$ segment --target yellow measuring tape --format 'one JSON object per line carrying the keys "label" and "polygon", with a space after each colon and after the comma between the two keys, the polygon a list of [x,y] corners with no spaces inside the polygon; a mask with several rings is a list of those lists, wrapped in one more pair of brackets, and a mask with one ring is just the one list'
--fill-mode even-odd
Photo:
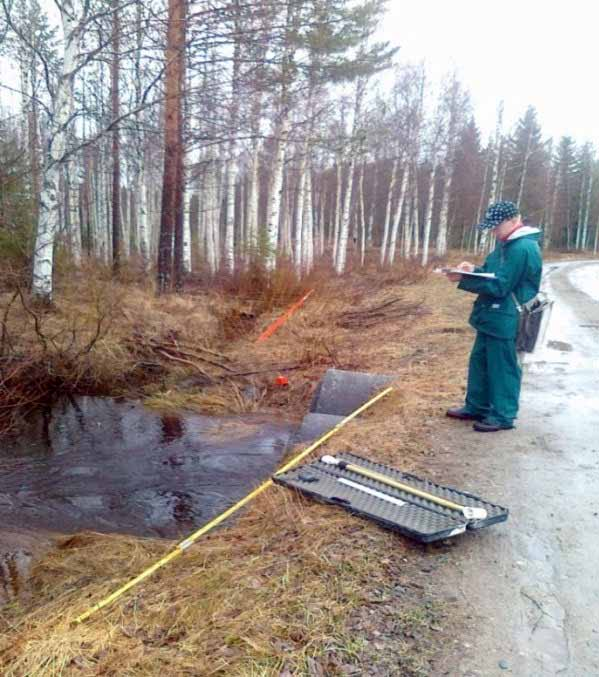
{"label": "yellow measuring tape", "polygon": [[[84,613],[74,619],[73,623],[80,623],[86,620],[96,612],[110,604],[116,600],[129,590],[150,576],[156,571],[161,568],[180,555],[197,540],[244,506],[263,492],[273,484],[273,480],[269,479],[260,485],[237,503],[222,513],[178,544],[175,549],[118,589],[91,607]],[[341,421],[332,429],[278,470],[276,474],[281,474],[288,471],[331,437],[350,421],[364,411],[391,392],[393,388],[389,386]]]}

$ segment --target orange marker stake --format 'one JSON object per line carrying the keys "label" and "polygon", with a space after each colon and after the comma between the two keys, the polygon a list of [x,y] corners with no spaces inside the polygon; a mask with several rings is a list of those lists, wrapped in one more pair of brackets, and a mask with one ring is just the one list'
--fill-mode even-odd
{"label": "orange marker stake", "polygon": [[314,291],[314,289],[311,289],[298,301],[288,308],[286,312],[267,327],[267,329],[258,337],[257,342],[263,341],[267,339],[271,336],[300,308]]}

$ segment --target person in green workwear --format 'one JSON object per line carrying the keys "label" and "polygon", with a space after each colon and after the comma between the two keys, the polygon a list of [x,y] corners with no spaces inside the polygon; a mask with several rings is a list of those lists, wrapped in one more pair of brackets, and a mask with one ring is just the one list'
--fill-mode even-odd
{"label": "person in green workwear", "polygon": [[477,278],[454,273],[447,273],[449,280],[459,282],[458,288],[478,295],[470,317],[470,323],[477,333],[470,357],[466,398],[464,406],[451,408],[446,413],[450,418],[472,421],[474,430],[481,432],[493,432],[513,428],[518,409],[522,374],[516,350],[519,312],[514,297],[521,306],[536,296],[539,291],[542,273],[542,258],[539,243],[540,229],[523,225],[517,205],[511,202],[501,201],[493,204],[487,209],[481,229],[493,229],[498,244],[486,259],[482,267],[477,267],[466,261],[457,267],[466,272],[494,273],[494,278]]}

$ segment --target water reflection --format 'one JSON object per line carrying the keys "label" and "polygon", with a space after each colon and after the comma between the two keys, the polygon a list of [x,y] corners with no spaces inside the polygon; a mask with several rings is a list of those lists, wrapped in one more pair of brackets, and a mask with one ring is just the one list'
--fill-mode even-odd
{"label": "water reflection", "polygon": [[63,400],[52,409],[32,419],[26,433],[18,440],[0,445],[0,491],[3,526],[42,528],[66,532],[87,529],[176,537],[216,515],[246,493],[275,469],[291,429],[290,425],[256,417],[219,419],[215,417],[159,415],[136,402],[103,398],[82,397],[74,400]]}
{"label": "water reflection", "polygon": [[185,428],[182,419],[179,417],[170,415],[165,415],[161,417],[162,441],[163,443],[167,444],[183,437]]}

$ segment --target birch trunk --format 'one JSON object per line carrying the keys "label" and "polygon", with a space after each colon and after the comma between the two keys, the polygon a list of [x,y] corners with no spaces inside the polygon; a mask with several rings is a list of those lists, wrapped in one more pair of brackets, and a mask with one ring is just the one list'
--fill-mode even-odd
{"label": "birch trunk", "polygon": [[273,164],[267,206],[265,267],[267,271],[273,271],[276,267],[281,211],[283,199],[284,173],[288,142],[291,129],[291,111],[292,105],[290,87],[294,79],[295,67],[294,58],[297,47],[295,37],[299,28],[299,5],[287,2],[285,12],[285,25],[283,41],[283,51],[280,75],[280,91],[278,103],[278,113],[275,129],[275,144],[273,156]]}
{"label": "birch trunk", "polygon": [[401,186],[392,227],[388,256],[388,264],[393,265],[395,257],[397,238],[408,185],[409,177],[409,163],[406,163],[403,174]]}
{"label": "birch trunk", "polygon": [[312,179],[310,167],[305,174],[304,184],[304,203],[302,211],[303,216],[302,223],[302,229],[303,233],[302,240],[303,245],[302,250],[302,271],[307,274],[312,270],[314,259],[314,229],[312,183]]}
{"label": "birch trunk", "polygon": [[366,162],[364,160],[361,167],[358,189],[358,215],[360,246],[360,258],[361,266],[364,266],[365,262],[365,256],[367,233],[366,215],[364,195],[364,179]]}
{"label": "birch trunk", "polygon": [[275,135],[276,139],[271,184],[268,200],[267,237],[265,257],[265,263],[267,271],[273,271],[276,266],[276,261],[283,190],[283,181],[285,160],[287,151],[287,144],[291,126],[289,112],[286,107],[282,111]]}
{"label": "birch trunk", "polygon": [[233,58],[233,67],[231,91],[231,111],[229,123],[232,136],[228,146],[228,155],[225,171],[226,197],[224,259],[227,272],[233,274],[235,266],[235,193],[238,171],[236,155],[236,141],[239,107],[239,85],[241,44],[240,5],[239,0],[235,0],[236,11],[235,26],[236,37]]}
{"label": "birch trunk", "polygon": [[213,276],[218,272],[219,264],[218,202],[217,185],[217,180],[215,163],[210,153],[206,171],[205,187],[204,216],[206,242],[205,247],[207,260],[210,272]]}
{"label": "birch trunk", "polygon": [[407,260],[411,254],[413,237],[414,227],[415,206],[414,199],[414,192],[413,187],[414,179],[412,178],[410,190],[409,208],[408,217],[405,222],[403,238],[403,257]]}
{"label": "birch trunk", "polygon": [[302,271],[303,255],[304,217],[305,199],[306,167],[306,154],[302,148],[299,170],[297,196],[295,207],[295,237],[293,257],[297,275],[301,275]]}
{"label": "birch trunk", "polygon": [[259,152],[257,144],[252,151],[248,181],[247,225],[246,242],[246,260],[256,257],[258,246],[258,220],[259,198]]}
{"label": "birch trunk", "polygon": [[336,261],[337,257],[339,237],[341,218],[341,209],[343,168],[341,155],[337,154],[336,173],[336,184],[335,203],[333,236],[333,244],[332,253],[333,263]]}
{"label": "birch trunk", "polygon": [[423,267],[428,264],[429,254],[429,246],[432,223],[433,203],[434,198],[435,182],[437,170],[437,161],[434,159],[430,177],[430,181],[427,199],[424,226],[421,263]]}
{"label": "birch trunk", "polygon": [[375,216],[377,207],[377,197],[379,176],[378,165],[378,158],[375,154],[373,165],[373,172],[374,176],[373,181],[372,197],[369,214],[367,228],[367,246],[372,248],[373,242],[373,236]]}
{"label": "birch trunk", "polygon": [[183,227],[183,260],[182,264],[184,273],[190,273],[192,269],[191,242],[191,203],[193,194],[189,186],[185,189],[184,198],[184,211],[183,216],[184,220]]}
{"label": "birch trunk", "polygon": [[149,267],[150,250],[149,235],[149,218],[148,189],[146,177],[144,153],[141,153],[141,163],[137,179],[138,210],[137,217],[138,232],[139,252],[142,264],[143,270],[147,271]]}
{"label": "birch trunk", "polygon": [[71,160],[65,167],[65,184],[68,196],[67,200],[68,216],[68,236],[71,256],[74,264],[78,267],[81,263],[82,249],[80,216],[79,201],[80,196],[78,183],[79,173],[75,161]]}
{"label": "birch trunk", "polygon": [[593,180],[592,167],[589,177],[587,191],[585,208],[583,220],[582,245],[581,248],[586,250],[588,243],[588,231],[591,202],[593,184]]}
{"label": "birch trunk", "polygon": [[56,86],[52,114],[49,121],[49,137],[45,154],[37,229],[33,255],[32,276],[32,293],[45,303],[51,303],[53,291],[53,266],[54,242],[58,227],[59,210],[58,197],[59,168],[65,155],[68,129],[70,125],[73,106],[73,88],[75,76],[79,28],[74,19],[74,10],[72,0],[65,0],[60,7],[60,15],[64,38],[64,48],[62,66]]}
{"label": "birch trunk", "polygon": [[482,217],[487,189],[488,173],[489,173],[490,157],[488,152],[485,163],[485,168],[480,198],[475,220],[477,225],[482,222]]}
{"label": "birch trunk", "polygon": [[103,201],[102,196],[102,180],[101,176],[102,170],[101,149],[94,149],[94,153],[93,172],[90,181],[92,193],[94,218],[94,228],[93,232],[94,250],[94,255],[98,257],[103,263],[105,260],[105,254],[106,249],[105,242],[105,232],[103,226],[104,225],[102,210]]}
{"label": "birch trunk", "polygon": [[245,260],[246,234],[247,229],[246,214],[246,177],[242,177],[239,186],[239,208],[238,212],[239,234],[239,255]]}
{"label": "birch trunk", "polygon": [[292,233],[291,233],[293,218],[292,200],[290,190],[287,185],[289,176],[287,173],[284,177],[282,192],[281,205],[280,230],[279,237],[279,249],[286,258],[293,260],[293,252]]}
{"label": "birch trunk", "polygon": [[[380,253],[380,264],[384,266],[387,256],[387,247],[391,218],[393,195],[397,178],[397,175],[399,163],[399,159],[397,156],[393,162],[392,170],[387,199],[383,234]],[[404,156],[402,153],[402,163]]]}
{"label": "birch trunk", "polygon": [[446,174],[444,178],[443,185],[442,200],[439,219],[439,225],[436,244],[436,255],[440,257],[445,256],[447,252],[448,236],[448,222],[449,200],[451,190],[453,174],[453,166],[452,162],[446,164]]}
{"label": "birch trunk", "polygon": [[[136,130],[135,168],[133,182],[136,195],[136,227],[138,251],[143,271],[147,272],[149,268],[150,253],[149,222],[149,206],[146,168],[147,154],[146,150],[145,119],[146,115],[139,111],[135,114]],[[136,3],[136,47],[134,68],[135,78],[136,106],[140,106],[142,99],[142,85],[141,52],[143,43],[142,22],[142,3]]]}
{"label": "birch trunk", "polygon": [[355,157],[352,152],[350,159],[346,181],[345,192],[344,196],[342,218],[340,228],[338,246],[338,253],[335,268],[337,274],[341,274],[345,271],[347,256],[348,241],[349,237],[350,212],[356,162]]}
{"label": "birch trunk", "polygon": [[414,179],[413,190],[414,210],[413,233],[413,257],[415,258],[418,256],[420,248],[420,219],[419,200],[418,177],[418,167],[415,163],[414,170]]}
{"label": "birch trunk", "polygon": [[121,254],[125,261],[129,259],[131,252],[131,227],[128,192],[125,186],[122,186],[120,199],[121,213],[120,221],[121,227]]}
{"label": "birch trunk", "polygon": [[129,237],[129,257],[134,256],[138,256],[139,252],[139,231],[137,219],[137,201],[134,189],[128,191]]}
{"label": "birch trunk", "polygon": [[323,258],[325,250],[325,217],[326,209],[327,195],[324,188],[321,193],[320,206],[320,211],[318,227],[318,256]]}
{"label": "birch trunk", "polygon": [[[503,101],[499,103],[495,134],[494,150],[489,199],[489,204],[495,203],[498,199],[500,188],[499,183],[500,179],[499,172],[501,151],[502,149],[502,140],[501,136],[504,107]],[[478,245],[478,252],[482,254],[488,252],[490,240],[489,231],[486,229],[481,232]]]}

